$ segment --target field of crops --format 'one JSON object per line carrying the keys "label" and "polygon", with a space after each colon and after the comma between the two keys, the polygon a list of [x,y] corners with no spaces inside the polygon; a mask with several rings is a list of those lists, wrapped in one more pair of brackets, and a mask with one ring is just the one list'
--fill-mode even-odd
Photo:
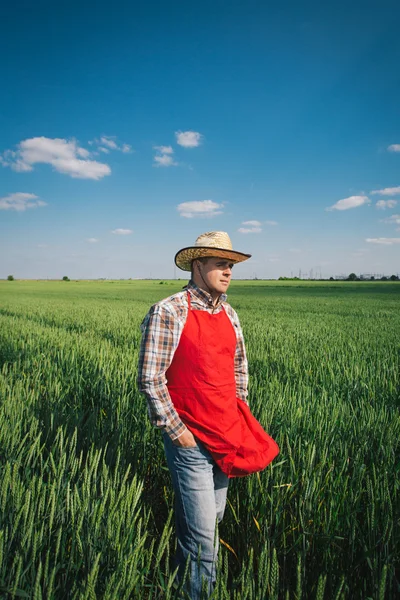
{"label": "field of crops", "polygon": [[[250,404],[256,416],[279,444],[282,453],[263,473],[231,482],[227,510],[219,533],[222,540],[219,575],[214,599],[397,599],[400,593],[400,457],[399,381],[400,377],[400,283],[351,283],[233,282],[228,299],[240,315],[247,346],[250,375]],[[174,598],[172,494],[159,433],[148,423],[145,400],[137,393],[136,376],[141,320],[152,303],[180,289],[184,282],[0,282],[0,598],[70,599]]]}

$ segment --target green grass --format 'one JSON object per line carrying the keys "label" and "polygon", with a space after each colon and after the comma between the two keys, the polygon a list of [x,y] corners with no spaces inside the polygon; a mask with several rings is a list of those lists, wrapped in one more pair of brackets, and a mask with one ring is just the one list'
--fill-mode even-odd
{"label": "green grass", "polygon": [[[0,596],[35,598],[173,598],[175,594],[170,559],[175,549],[171,517],[173,499],[159,435],[148,423],[145,399],[137,393],[136,374],[140,338],[139,325],[151,304],[183,287],[184,280],[164,282],[0,282]],[[224,542],[215,599],[312,598],[397,598],[399,593],[400,520],[399,460],[400,283],[284,282],[233,282],[228,298],[240,315],[247,346],[250,376],[250,402],[252,410],[279,445],[282,453],[263,473],[231,482],[227,511],[219,533]]]}

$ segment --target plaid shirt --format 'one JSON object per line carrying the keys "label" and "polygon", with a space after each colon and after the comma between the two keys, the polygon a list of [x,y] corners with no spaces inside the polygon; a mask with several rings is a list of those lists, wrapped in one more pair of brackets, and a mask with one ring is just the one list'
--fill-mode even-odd
{"label": "plaid shirt", "polygon": [[194,310],[203,310],[213,314],[225,310],[234,328],[237,340],[234,364],[237,397],[245,401],[247,397],[248,375],[248,368],[243,335],[238,317],[233,308],[226,301],[227,297],[224,293],[219,297],[217,305],[213,307],[212,296],[190,281],[183,291],[177,293],[153,305],[141,324],[142,338],[139,357],[138,374],[138,382],[139,390],[147,396],[149,416],[154,426],[164,429],[173,440],[185,432],[186,427],[181,420],[171,400],[167,386],[166,372],[171,363],[186,321],[188,313],[187,289],[190,293],[191,303]]}

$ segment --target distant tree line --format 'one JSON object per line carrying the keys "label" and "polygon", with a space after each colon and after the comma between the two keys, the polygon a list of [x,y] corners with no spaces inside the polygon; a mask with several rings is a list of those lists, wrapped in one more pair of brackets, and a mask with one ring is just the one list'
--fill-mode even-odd
{"label": "distant tree line", "polygon": [[[394,274],[389,277],[385,276],[380,277],[376,279],[373,275],[368,279],[357,276],[356,273],[350,273],[348,277],[344,277],[344,278],[339,280],[350,281],[368,281],[366,280],[373,281],[399,281],[399,276]],[[299,281],[303,279],[296,277],[285,277],[281,276],[277,279],[280,281]],[[315,281],[335,281],[335,277],[329,277],[329,279],[318,279]]]}
{"label": "distant tree line", "polygon": [[[383,276],[377,279],[376,280],[374,276],[371,276],[369,280],[372,281],[378,280],[383,281],[398,281],[399,277],[393,274],[389,277],[385,276]],[[350,273],[346,280],[351,281],[358,281],[363,280],[359,277],[354,273]]]}
{"label": "distant tree line", "polygon": [[[13,275],[8,275],[7,280],[10,281],[15,281],[15,279]],[[70,281],[70,280],[68,276],[63,276],[62,281]]]}
{"label": "distant tree line", "polygon": [[[340,280],[353,281],[367,281],[365,280],[374,281],[399,281],[399,276],[392,274],[390,277],[384,276],[377,278],[372,275],[369,279],[361,278],[354,273],[350,273],[348,277]],[[281,276],[277,279],[280,281],[301,281],[302,279],[298,277],[287,277]],[[318,281],[335,281],[335,277],[331,277],[328,279],[318,279]],[[10,281],[15,281],[14,275],[8,275],[7,280]],[[63,276],[62,281],[70,281],[69,276]],[[168,283],[160,280],[159,284],[166,284]]]}

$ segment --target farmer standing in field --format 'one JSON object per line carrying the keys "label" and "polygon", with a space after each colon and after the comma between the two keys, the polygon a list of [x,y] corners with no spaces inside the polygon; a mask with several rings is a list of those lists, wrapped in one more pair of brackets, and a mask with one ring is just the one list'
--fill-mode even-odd
{"label": "farmer standing in field", "polygon": [[138,380],[140,389],[147,397],[150,417],[154,425],[162,430],[166,457],[174,487],[178,577],[182,578],[187,560],[190,561],[188,582],[186,588],[192,600],[199,600],[203,584],[211,594],[215,583],[218,542],[216,522],[221,522],[225,508],[229,478],[243,476],[264,469],[280,452],[277,445],[252,415],[247,403],[248,370],[243,335],[237,314],[227,302],[226,292],[230,283],[233,265],[248,259],[250,255],[233,250],[228,234],[224,232],[209,232],[198,236],[194,246],[183,248],[175,256],[175,264],[184,271],[191,271],[191,278],[184,290],[154,304],[142,323],[142,342],[140,351]]}

